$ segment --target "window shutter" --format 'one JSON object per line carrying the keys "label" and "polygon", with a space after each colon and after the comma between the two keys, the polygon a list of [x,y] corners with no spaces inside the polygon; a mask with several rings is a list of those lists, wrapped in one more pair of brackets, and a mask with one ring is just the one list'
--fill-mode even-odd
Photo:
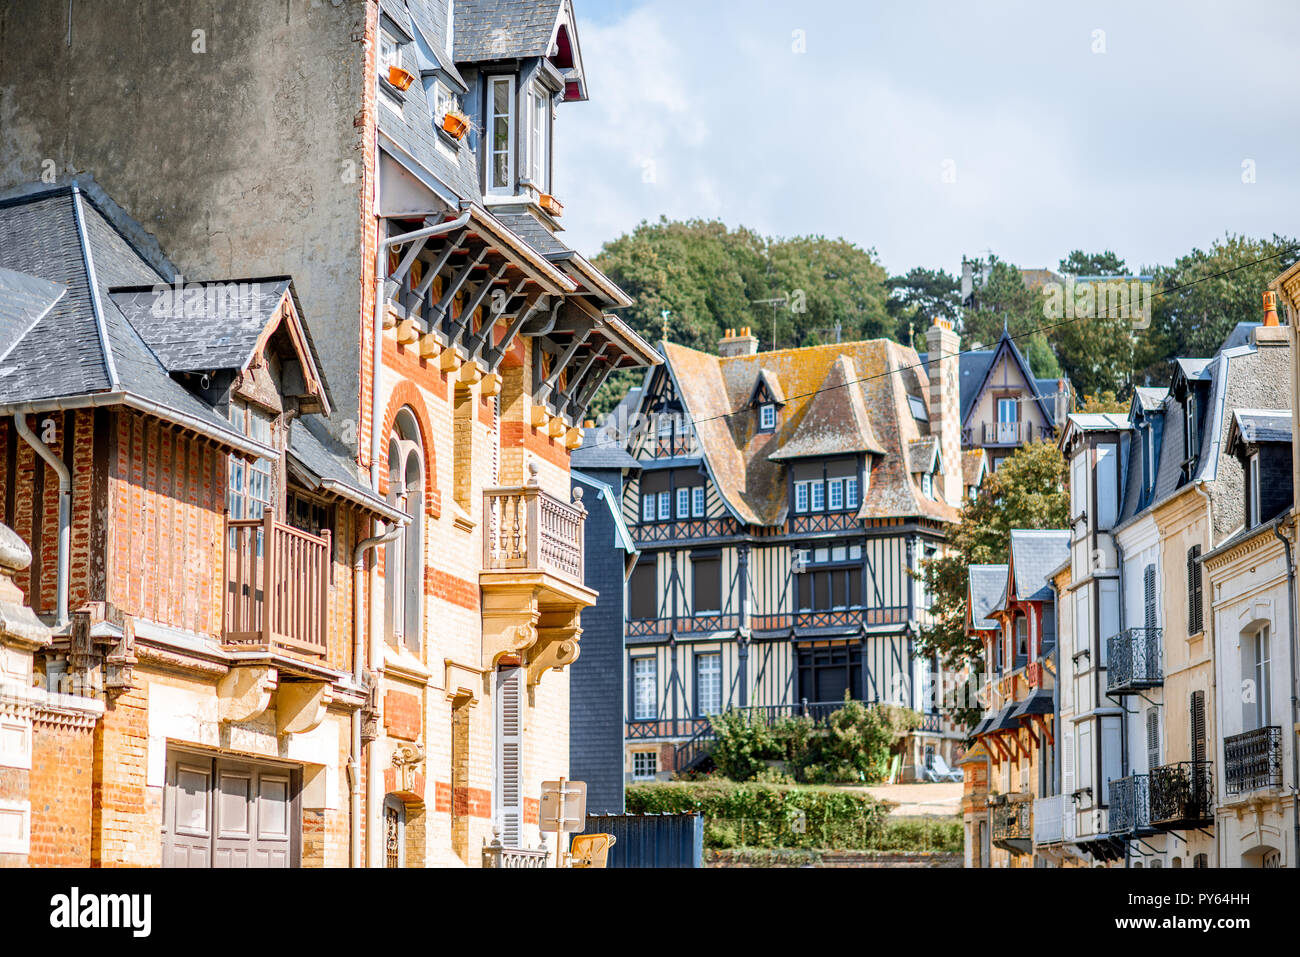
{"label": "window shutter", "polygon": [[1206,732],[1204,691],[1196,691],[1191,694],[1190,705],[1190,722],[1192,749],[1192,760],[1196,763],[1204,763],[1206,759]]}
{"label": "window shutter", "polygon": [[1153,707],[1148,710],[1146,716],[1147,760],[1148,771],[1159,766],[1159,711]]}
{"label": "window shutter", "polygon": [[1156,602],[1156,572],[1154,564],[1148,564],[1144,570],[1144,601],[1145,617],[1144,624],[1147,629],[1155,629],[1157,621]]}
{"label": "window shutter", "polygon": [[1063,793],[1068,796],[1075,791],[1074,734],[1067,732],[1062,735],[1062,758],[1061,762],[1062,784]]}
{"label": "window shutter", "polygon": [[503,846],[516,848],[521,847],[523,824],[522,735],[523,684],[523,668],[511,667],[498,671],[496,716],[497,726],[498,819]]}
{"label": "window shutter", "polygon": [[1195,634],[1203,630],[1202,604],[1202,577],[1199,562],[1201,547],[1197,545],[1189,549],[1187,562],[1188,580],[1188,626],[1189,634]]}

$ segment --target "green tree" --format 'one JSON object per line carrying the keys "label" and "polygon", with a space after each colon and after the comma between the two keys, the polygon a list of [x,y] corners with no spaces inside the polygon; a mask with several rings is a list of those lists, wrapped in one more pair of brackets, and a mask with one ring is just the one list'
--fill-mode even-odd
{"label": "green tree", "polygon": [[[918,644],[923,654],[937,653],[948,668],[955,668],[967,662],[978,670],[983,655],[980,643],[966,636],[965,625],[969,565],[1006,563],[1011,529],[1038,529],[1065,528],[1069,517],[1065,458],[1053,442],[1031,442],[1020,448],[987,477],[978,495],[965,504],[959,521],[950,534],[948,551],[936,558],[923,561],[917,577],[923,579],[930,597],[934,623],[920,629]],[[967,709],[953,709],[960,719],[970,718]]]}
{"label": "green tree", "polygon": [[1255,239],[1227,233],[1207,250],[1195,249],[1176,260],[1172,266],[1153,268],[1156,287],[1152,324],[1146,345],[1138,358],[1143,380],[1158,383],[1168,380],[1168,362],[1175,357],[1211,357],[1238,322],[1262,321],[1261,297],[1269,282],[1300,257],[1300,241],[1275,234],[1271,239]]}
{"label": "green tree", "polygon": [[[1044,321],[1051,327],[1048,331],[1062,366],[1076,389],[1088,393],[1108,392],[1123,396],[1132,380],[1141,333],[1130,316],[1107,313],[1106,298],[1094,299],[1097,315],[1071,318],[1064,316],[1047,316]],[[1123,276],[1127,275],[1125,261],[1109,250],[1099,253],[1087,253],[1075,249],[1059,263],[1060,272],[1070,276]]]}
{"label": "green tree", "polygon": [[[936,316],[956,321],[960,314],[960,279],[943,271],[915,267],[903,275],[891,277],[886,284],[891,296],[885,306],[894,323],[894,336],[896,341],[917,347],[919,351],[925,351],[924,332]],[[911,341],[914,333],[916,342]]]}
{"label": "green tree", "polygon": [[1063,274],[1073,276],[1118,276],[1125,275],[1125,261],[1109,250],[1099,253],[1085,253],[1081,250],[1075,250],[1059,262],[1059,271]]}

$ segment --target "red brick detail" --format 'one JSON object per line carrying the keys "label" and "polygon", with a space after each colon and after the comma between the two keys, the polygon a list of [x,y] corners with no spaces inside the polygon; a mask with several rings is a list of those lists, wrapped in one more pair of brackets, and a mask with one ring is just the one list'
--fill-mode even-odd
{"label": "red brick detail", "polygon": [[539,799],[526,797],[524,799],[524,824],[538,824],[539,820],[540,804]]}
{"label": "red brick detail", "polygon": [[419,696],[390,689],[385,695],[383,712],[385,728],[391,736],[407,740],[415,740],[419,737],[421,729],[421,702]]}
{"label": "red brick detail", "polygon": [[459,816],[469,816],[487,819],[491,817],[491,794],[489,790],[480,788],[460,787],[454,789],[453,800],[453,813]]}
{"label": "red brick detail", "polygon": [[[426,510],[429,517],[439,518],[441,513],[441,502],[437,476],[436,460],[431,423],[423,395],[415,384],[404,379],[394,387],[390,395],[381,435],[386,436],[391,433],[396,416],[403,407],[410,408],[416,420],[425,457],[426,471]],[[384,457],[380,471],[380,491],[387,495],[387,442],[381,442],[381,453]]]}
{"label": "red brick detail", "polygon": [[522,447],[554,465],[567,470],[569,466],[569,451],[564,444],[522,422],[514,421],[503,421],[501,425],[501,444],[503,448],[513,446]]}
{"label": "red brick detail", "polygon": [[408,790],[400,789],[398,785],[398,769],[390,767],[384,771],[384,777],[385,793],[394,795],[406,803],[423,803],[426,785],[425,775],[417,772],[413,775],[412,788]]}
{"label": "red brick detail", "polygon": [[418,343],[404,345],[397,343],[394,338],[386,336],[383,343],[384,365],[433,395],[439,399],[446,400],[448,395],[448,376],[426,359],[420,357]]}
{"label": "red brick detail", "polygon": [[435,798],[434,801],[434,808],[435,812],[448,813],[452,812],[452,787],[450,783],[442,782],[435,782],[434,789]]}
{"label": "red brick detail", "polygon": [[425,566],[425,596],[441,599],[462,608],[477,610],[479,606],[479,587],[477,583],[466,580],[434,568]]}

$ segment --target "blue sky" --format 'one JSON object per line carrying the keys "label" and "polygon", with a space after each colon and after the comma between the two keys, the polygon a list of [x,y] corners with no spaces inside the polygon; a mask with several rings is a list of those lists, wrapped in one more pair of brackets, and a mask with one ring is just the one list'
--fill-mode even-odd
{"label": "blue sky", "polygon": [[1073,248],[1113,249],[1134,266],[1164,263],[1227,232],[1300,235],[1300,65],[1293,50],[1300,33],[1300,3],[871,3],[840,0],[574,0],[592,100],[561,106],[556,139],[555,190],[565,204],[566,240],[593,256],[602,242],[657,216],[718,218],[774,235],[825,234],[874,248],[891,273],[917,265],[958,270],[962,256],[991,251],[1024,267],[1053,266]]}

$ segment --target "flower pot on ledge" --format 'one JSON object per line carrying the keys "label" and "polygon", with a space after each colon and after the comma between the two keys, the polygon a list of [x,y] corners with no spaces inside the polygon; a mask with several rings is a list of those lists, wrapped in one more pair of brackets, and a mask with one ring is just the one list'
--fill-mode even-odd
{"label": "flower pot on ledge", "polygon": [[442,130],[458,140],[462,139],[469,127],[468,118],[463,114],[455,112],[449,112],[444,115],[441,126],[442,124]]}
{"label": "flower pot on ledge", "polygon": [[541,194],[539,200],[539,204],[544,211],[555,217],[563,216],[563,204],[554,196],[550,194]]}
{"label": "flower pot on ledge", "polygon": [[398,66],[389,66],[388,80],[391,85],[400,91],[406,91],[412,84],[414,80],[414,74]]}

